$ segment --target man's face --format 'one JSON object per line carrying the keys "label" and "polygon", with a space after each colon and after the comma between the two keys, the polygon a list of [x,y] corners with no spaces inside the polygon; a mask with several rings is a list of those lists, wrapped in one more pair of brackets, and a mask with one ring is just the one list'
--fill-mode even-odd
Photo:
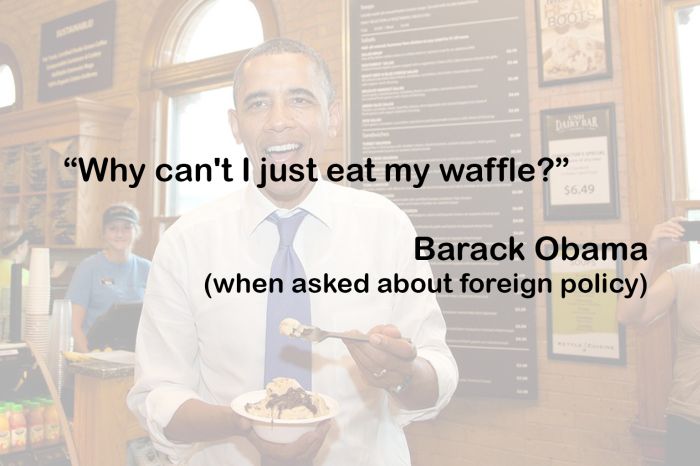
{"label": "man's face", "polygon": [[[336,102],[329,104],[322,86],[321,72],[309,58],[301,54],[286,53],[259,56],[249,61],[244,67],[237,97],[237,109],[230,112],[232,130],[237,143],[242,143],[255,169],[256,182],[260,180],[260,169],[262,158],[266,159],[268,166],[273,163],[279,168],[283,164],[299,163],[304,164],[312,157],[317,163],[322,155],[329,137],[336,137],[339,123],[339,107]],[[269,182],[269,173],[264,194],[280,207],[292,207],[305,198],[312,187],[311,182]]]}

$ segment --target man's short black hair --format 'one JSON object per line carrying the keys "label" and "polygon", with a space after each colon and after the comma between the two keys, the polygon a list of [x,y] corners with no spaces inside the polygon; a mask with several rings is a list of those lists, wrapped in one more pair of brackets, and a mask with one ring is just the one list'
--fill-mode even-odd
{"label": "man's short black hair", "polygon": [[283,54],[288,53],[305,55],[316,65],[322,80],[321,84],[330,105],[335,100],[335,94],[329,69],[325,61],[316,50],[300,42],[286,38],[273,38],[259,45],[248,52],[236,68],[234,75],[234,87],[233,92],[234,106],[237,107],[236,99],[242,76],[243,69],[247,62],[259,56]]}

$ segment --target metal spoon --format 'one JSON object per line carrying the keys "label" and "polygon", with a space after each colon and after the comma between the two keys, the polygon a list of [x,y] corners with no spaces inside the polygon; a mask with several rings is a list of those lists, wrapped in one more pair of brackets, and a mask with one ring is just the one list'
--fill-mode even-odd
{"label": "metal spoon", "polygon": [[[359,335],[348,332],[334,332],[323,330],[315,326],[303,325],[296,320],[291,318],[285,318],[280,323],[280,334],[292,337],[305,339],[313,343],[317,343],[329,338],[337,338],[343,340],[369,342],[369,335]],[[410,343],[412,340],[404,338],[404,340]]]}

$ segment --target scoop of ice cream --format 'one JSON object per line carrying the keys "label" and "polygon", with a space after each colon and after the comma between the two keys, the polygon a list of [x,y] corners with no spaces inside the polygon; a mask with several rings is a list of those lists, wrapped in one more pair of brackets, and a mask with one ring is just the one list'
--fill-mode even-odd
{"label": "scoop of ice cream", "polygon": [[303,388],[301,386],[295,379],[282,377],[272,379],[266,386],[267,397],[277,396],[281,396],[285,394],[290,390],[294,390]]}
{"label": "scoop of ice cream", "polygon": [[295,337],[301,337],[302,333],[305,328],[305,326],[295,319],[291,318],[285,318],[280,322],[279,329],[281,334],[286,336]]}
{"label": "scoop of ice cream", "polygon": [[262,417],[267,417],[273,419],[307,419],[327,415],[330,410],[321,396],[304,390],[296,380],[288,378],[276,378],[266,385],[266,396],[257,403],[248,403],[245,408],[251,414]]}

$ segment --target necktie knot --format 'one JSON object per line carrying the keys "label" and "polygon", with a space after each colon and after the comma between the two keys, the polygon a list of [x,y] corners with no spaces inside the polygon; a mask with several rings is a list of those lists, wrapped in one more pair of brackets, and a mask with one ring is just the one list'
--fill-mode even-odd
{"label": "necktie knot", "polygon": [[308,212],[301,210],[299,212],[289,217],[281,217],[275,213],[269,217],[272,222],[276,224],[278,229],[280,240],[279,246],[280,248],[293,246],[292,245],[298,229]]}

